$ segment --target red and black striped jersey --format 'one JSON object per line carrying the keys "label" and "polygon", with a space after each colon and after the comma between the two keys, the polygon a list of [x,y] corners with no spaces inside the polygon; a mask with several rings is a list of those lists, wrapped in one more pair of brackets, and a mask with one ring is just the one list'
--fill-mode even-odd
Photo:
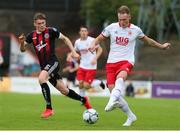
{"label": "red and black striped jersey", "polygon": [[60,37],[60,33],[56,28],[48,27],[42,32],[38,32],[35,30],[30,33],[26,36],[26,42],[30,44],[31,43],[33,44],[36,54],[38,57],[40,65],[43,68],[50,60],[54,59],[57,60],[57,58],[55,54],[55,39],[58,39]]}

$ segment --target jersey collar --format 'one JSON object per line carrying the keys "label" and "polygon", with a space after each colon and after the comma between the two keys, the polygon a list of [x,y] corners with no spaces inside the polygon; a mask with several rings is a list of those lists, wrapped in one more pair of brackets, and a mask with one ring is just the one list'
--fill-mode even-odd
{"label": "jersey collar", "polygon": [[[127,28],[130,28],[131,27],[131,23],[130,22]],[[119,27],[122,27],[119,22],[117,23],[119,23]]]}

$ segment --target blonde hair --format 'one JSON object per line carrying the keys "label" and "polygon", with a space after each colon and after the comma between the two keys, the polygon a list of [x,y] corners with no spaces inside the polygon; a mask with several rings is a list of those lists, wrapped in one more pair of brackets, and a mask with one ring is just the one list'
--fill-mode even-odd
{"label": "blonde hair", "polygon": [[122,5],[122,6],[118,8],[117,13],[124,14],[124,13],[129,14],[130,14],[130,10],[128,6],[124,5]]}

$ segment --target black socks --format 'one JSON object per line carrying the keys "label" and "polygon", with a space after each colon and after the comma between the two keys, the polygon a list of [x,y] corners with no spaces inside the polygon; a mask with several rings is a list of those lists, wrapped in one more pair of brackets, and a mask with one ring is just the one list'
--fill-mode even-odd
{"label": "black socks", "polygon": [[74,99],[75,100],[82,101],[80,102],[85,103],[86,101],[87,100],[83,97],[82,97],[79,95],[74,91],[70,89],[69,88],[69,93],[67,95],[68,97]]}
{"label": "black socks", "polygon": [[42,93],[46,102],[46,108],[48,109],[52,109],[51,102],[51,98],[49,86],[48,87],[47,83],[43,83],[41,84],[42,92]]}

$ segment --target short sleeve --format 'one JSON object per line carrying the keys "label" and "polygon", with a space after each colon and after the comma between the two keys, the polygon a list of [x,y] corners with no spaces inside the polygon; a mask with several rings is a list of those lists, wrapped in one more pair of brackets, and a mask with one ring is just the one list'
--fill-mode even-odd
{"label": "short sleeve", "polygon": [[80,51],[78,49],[77,43],[78,43],[76,39],[74,46],[74,48],[76,51]]}
{"label": "short sleeve", "polygon": [[110,25],[106,27],[101,33],[103,36],[108,37],[110,36],[110,33],[111,25]]}
{"label": "short sleeve", "polygon": [[34,33],[30,32],[32,33],[27,34],[26,38],[26,42],[30,44],[31,43],[33,42],[32,38],[32,34]]}
{"label": "short sleeve", "polygon": [[143,38],[145,35],[139,27],[138,30],[138,36],[136,37],[140,38]]}
{"label": "short sleeve", "polygon": [[49,28],[51,33],[52,33],[52,35],[53,37],[58,39],[59,37],[60,39],[60,33],[57,29],[53,27],[54,28],[50,27],[52,28]]}

